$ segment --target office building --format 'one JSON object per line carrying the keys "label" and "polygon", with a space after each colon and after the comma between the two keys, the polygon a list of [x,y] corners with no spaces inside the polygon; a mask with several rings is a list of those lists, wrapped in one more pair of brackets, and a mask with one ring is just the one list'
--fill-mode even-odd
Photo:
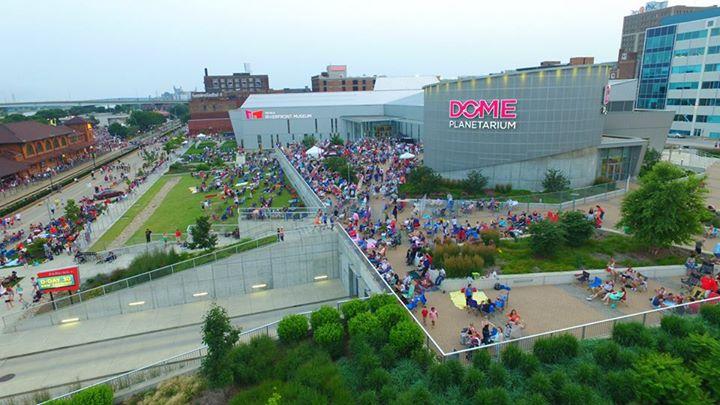
{"label": "office building", "polygon": [[203,80],[206,93],[232,93],[234,92],[248,95],[251,94],[264,94],[269,92],[269,80],[268,75],[256,75],[249,73],[234,73],[231,75],[209,75],[207,67],[204,69],[205,74]]}
{"label": "office building", "polygon": [[659,26],[647,30],[643,60],[640,75],[636,103],[636,109],[661,110],[675,111],[675,116],[670,133],[679,136],[696,136],[720,139],[720,9],[712,8],[698,12],[668,17],[662,20]]}
{"label": "office building", "polygon": [[347,67],[344,65],[328,65],[326,71],[311,77],[312,92],[338,92],[361,91],[373,91],[376,78],[367,76],[351,77],[347,77]]}
{"label": "office building", "polygon": [[[642,60],[643,51],[645,40],[645,33],[648,28],[659,26],[662,18],[696,12],[714,7],[694,7],[678,5],[678,6],[667,7],[667,1],[653,1],[648,3],[632,14],[624,17],[621,42],[618,63],[625,62],[624,64],[628,65],[628,58],[635,57],[629,61],[638,61]],[[632,74],[627,67],[614,75],[613,79],[627,79],[637,77],[637,67],[632,69]],[[624,54],[625,60],[621,59]]]}

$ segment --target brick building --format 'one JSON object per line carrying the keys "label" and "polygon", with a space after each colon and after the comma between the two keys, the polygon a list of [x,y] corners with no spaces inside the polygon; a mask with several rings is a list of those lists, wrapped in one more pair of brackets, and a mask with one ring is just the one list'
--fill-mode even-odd
{"label": "brick building", "polygon": [[233,92],[251,94],[265,94],[269,92],[269,79],[268,75],[255,75],[248,73],[234,73],[231,75],[209,75],[207,68],[205,68],[204,85],[206,93],[231,93]]}
{"label": "brick building", "polygon": [[326,71],[311,77],[312,92],[333,92],[356,91],[373,91],[376,78],[373,76],[347,77],[347,67],[344,65],[328,65]]}
{"label": "brick building", "polygon": [[67,121],[64,125],[54,126],[43,124],[33,121],[26,121],[4,124],[0,124],[0,178],[16,174],[21,176],[30,175],[53,169],[58,166],[87,155],[90,153],[90,148],[95,142],[92,125],[78,116]]}

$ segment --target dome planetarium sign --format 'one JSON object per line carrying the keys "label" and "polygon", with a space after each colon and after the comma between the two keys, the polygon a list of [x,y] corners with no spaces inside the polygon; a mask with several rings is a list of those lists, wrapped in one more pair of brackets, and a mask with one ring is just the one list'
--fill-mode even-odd
{"label": "dome planetarium sign", "polygon": [[[516,129],[516,115],[517,99],[503,99],[483,100],[485,99],[474,100],[470,99],[465,101],[457,100],[450,100],[449,105],[449,128],[484,130],[509,130]],[[490,121],[485,118],[492,118]]]}

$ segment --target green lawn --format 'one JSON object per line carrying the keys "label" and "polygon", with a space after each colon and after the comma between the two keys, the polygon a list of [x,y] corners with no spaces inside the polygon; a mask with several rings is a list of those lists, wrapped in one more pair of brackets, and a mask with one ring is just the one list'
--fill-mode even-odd
{"label": "green lawn", "polygon": [[203,153],[204,152],[204,148],[207,147],[212,148],[216,146],[216,143],[212,141],[201,141],[203,142],[198,142],[193,145],[186,151],[184,155],[198,155]]}
{"label": "green lawn", "polygon": [[232,151],[236,150],[237,146],[237,142],[234,140],[229,140],[224,142],[223,142],[220,147],[223,151]]}
{"label": "green lawn", "polygon": [[[171,236],[178,227],[184,233],[189,225],[194,223],[198,217],[214,213],[220,216],[226,207],[232,204],[232,199],[221,203],[220,196],[221,192],[196,193],[192,194],[188,188],[197,186],[201,183],[198,178],[193,178],[188,174],[184,174],[176,185],[172,188],[158,208],[143,225],[136,232],[127,243],[129,245],[143,242],[145,229],[149,228],[157,235],[167,232]],[[291,198],[290,193],[284,189],[281,195],[275,197],[273,201],[273,207],[282,207],[289,206],[288,202]],[[200,206],[206,195],[216,194],[212,201],[211,211],[203,210]],[[258,202],[262,194],[257,190],[252,199],[245,201],[244,207]],[[229,217],[225,222],[213,222],[217,223],[236,224],[237,216]]]}
{"label": "green lawn", "polygon": [[101,238],[94,243],[89,250],[92,251],[98,251],[105,250],[113,240],[115,240],[125,228],[139,212],[141,212],[159,191],[168,180],[168,177],[163,176],[154,184],[150,188],[144,195],[139,198],[137,202],[130,207],[123,216],[116,221],[111,228],[106,231]]}
{"label": "green lawn", "polygon": [[683,264],[687,256],[678,251],[664,251],[654,257],[648,250],[632,238],[619,235],[608,235],[603,238],[590,240],[587,244],[578,248],[559,246],[555,257],[539,259],[532,255],[529,244],[529,238],[522,238],[518,242],[502,240],[499,246],[498,262],[503,274],[516,274],[540,272],[567,271],[576,271],[582,266],[588,269],[600,269],[605,267],[610,257],[614,257],[619,267],[624,267],[629,265],[634,267],[660,265]]}

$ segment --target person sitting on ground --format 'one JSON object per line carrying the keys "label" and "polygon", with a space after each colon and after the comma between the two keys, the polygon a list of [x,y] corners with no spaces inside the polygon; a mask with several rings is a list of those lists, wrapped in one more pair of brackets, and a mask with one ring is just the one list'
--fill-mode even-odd
{"label": "person sitting on ground", "polygon": [[619,302],[626,298],[626,291],[624,287],[622,287],[619,291],[615,291],[607,294],[603,297],[602,301],[603,301],[605,305],[609,305],[611,301],[614,302]]}
{"label": "person sitting on ground", "polygon": [[662,308],[666,307],[664,296],[663,294],[659,293],[658,292],[651,300],[651,305],[655,308]]}
{"label": "person sitting on ground", "polygon": [[593,295],[586,297],[586,301],[591,301],[596,298],[603,298],[608,294],[612,292],[613,292],[614,286],[614,282],[611,280],[607,280]]}
{"label": "person sitting on ground", "polygon": [[508,315],[508,318],[509,322],[522,328],[526,327],[525,326],[516,310],[517,309],[512,309]]}
{"label": "person sitting on ground", "polygon": [[694,256],[689,256],[685,263],[685,267],[687,272],[686,274],[690,274],[689,273],[697,268],[697,264]]}

